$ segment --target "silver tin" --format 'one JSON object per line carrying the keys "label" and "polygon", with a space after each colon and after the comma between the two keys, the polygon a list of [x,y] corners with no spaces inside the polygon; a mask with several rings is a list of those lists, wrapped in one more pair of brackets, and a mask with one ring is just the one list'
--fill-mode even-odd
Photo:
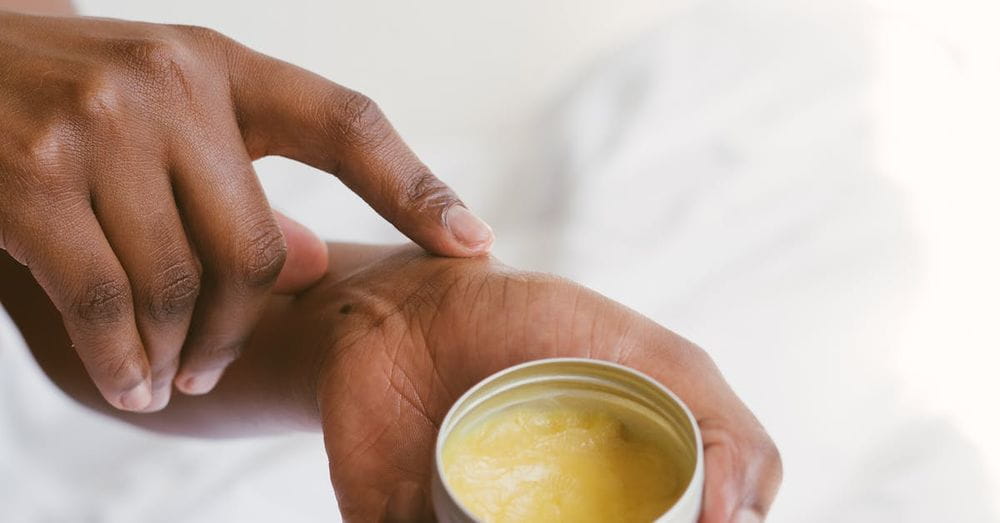
{"label": "silver tin", "polygon": [[443,421],[436,441],[432,493],[435,515],[440,523],[473,523],[477,521],[462,505],[452,493],[443,476],[442,454],[449,435],[462,424],[469,414],[502,408],[522,401],[531,394],[530,390],[571,394],[575,391],[599,391],[627,401],[635,402],[660,417],[660,421],[671,430],[681,454],[691,461],[689,482],[681,497],[663,514],[654,521],[661,523],[695,523],[699,517],[704,481],[704,457],[701,433],[691,412],[675,394],[648,376],[630,368],[604,361],[573,358],[556,358],[532,361],[508,368],[481,381],[456,401]]}

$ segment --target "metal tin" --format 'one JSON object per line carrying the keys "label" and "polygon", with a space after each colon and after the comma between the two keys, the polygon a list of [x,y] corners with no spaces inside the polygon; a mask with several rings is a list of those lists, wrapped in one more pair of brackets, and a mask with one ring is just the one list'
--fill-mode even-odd
{"label": "metal tin", "polygon": [[691,412],[676,395],[648,376],[630,368],[604,361],[573,358],[556,358],[532,361],[503,370],[483,380],[457,400],[443,421],[436,441],[432,493],[435,515],[441,523],[473,523],[477,521],[451,491],[444,475],[442,455],[449,436],[466,422],[471,423],[503,408],[546,394],[574,395],[586,394],[609,398],[616,402],[629,402],[650,416],[658,417],[657,422],[664,427],[664,437],[672,439],[690,474],[687,486],[678,500],[654,521],[661,523],[695,523],[699,517],[704,481],[704,458],[701,433]]}

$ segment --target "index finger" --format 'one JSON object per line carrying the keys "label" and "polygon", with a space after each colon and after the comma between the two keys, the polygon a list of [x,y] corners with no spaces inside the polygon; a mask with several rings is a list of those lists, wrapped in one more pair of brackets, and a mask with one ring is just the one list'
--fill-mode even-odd
{"label": "index finger", "polygon": [[296,66],[247,50],[231,76],[234,104],[248,150],[253,158],[278,155],[297,160],[335,175],[405,235],[429,251],[446,256],[465,257],[483,254],[489,251],[494,238],[491,228],[467,208],[454,192],[431,172],[402,139],[379,108],[370,98]]}

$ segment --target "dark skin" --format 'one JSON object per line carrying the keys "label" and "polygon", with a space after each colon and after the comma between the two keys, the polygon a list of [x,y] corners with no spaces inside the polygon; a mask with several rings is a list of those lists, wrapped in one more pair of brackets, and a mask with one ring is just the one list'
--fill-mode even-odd
{"label": "dark skin", "polygon": [[672,389],[690,406],[702,430],[707,468],[702,523],[760,521],[769,509],[781,479],[780,457],[766,432],[728,386],[707,354],[695,345],[620,304],[561,278],[513,270],[490,258],[450,259],[430,256],[413,247],[389,248],[340,244],[330,246],[331,263],[326,275],[317,285],[295,298],[273,296],[242,357],[234,364],[215,390],[203,396],[179,397],[157,414],[132,414],[113,409],[104,402],[71,349],[57,310],[24,269],[8,258],[0,262],[0,296],[44,370],[68,394],[92,408],[154,431],[204,436],[234,436],[300,430],[323,430],[330,463],[331,479],[346,521],[409,521],[430,519],[429,482],[436,430],[453,401],[476,382],[501,369],[528,360],[560,356],[588,357],[617,362],[640,370]]}
{"label": "dark skin", "polygon": [[[416,157],[370,98],[314,74],[251,50],[209,29],[68,16],[40,16],[6,10],[0,0],[0,217],[0,248],[29,269],[60,312],[80,358],[107,402],[122,410],[155,412],[170,401],[172,386],[190,395],[210,392],[228,365],[237,357],[281,278],[308,284],[323,272],[299,272],[315,264],[294,259],[282,219],[270,209],[251,162],[271,154],[297,160],[334,175],[416,243],[435,254],[462,257],[488,253],[493,233]],[[65,2],[8,2],[7,8],[66,15]],[[315,238],[312,246],[298,252],[326,254]]]}

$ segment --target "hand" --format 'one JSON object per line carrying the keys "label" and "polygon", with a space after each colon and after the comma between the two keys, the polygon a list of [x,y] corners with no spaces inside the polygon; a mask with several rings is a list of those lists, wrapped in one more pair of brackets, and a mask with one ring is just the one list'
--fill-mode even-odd
{"label": "hand", "polygon": [[524,361],[548,357],[589,357],[617,362],[645,372],[677,393],[690,406],[702,430],[707,470],[702,522],[759,521],[764,517],[780,483],[781,467],[777,449],[758,422],[730,389],[704,351],[639,314],[562,278],[516,272],[487,259],[453,260],[429,257],[406,247],[387,257],[376,250],[350,263],[355,269],[333,267],[333,273],[354,273],[338,281],[331,278],[299,297],[282,316],[280,336],[262,340],[263,345],[281,343],[283,352],[297,353],[295,347],[329,347],[320,365],[316,389],[333,482],[343,514],[348,521],[412,520],[431,518],[429,485],[434,443],[440,422],[454,401],[472,385],[496,371]]}
{"label": "hand", "polygon": [[320,283],[295,297],[274,295],[245,352],[211,394],[179,397],[157,414],[131,414],[106,405],[72,353],[55,309],[27,272],[0,253],[0,297],[44,372],[70,396],[92,408],[150,430],[193,436],[227,437],[323,429],[331,465],[331,475],[344,515],[349,521],[410,520],[431,516],[427,496],[434,439],[443,416],[460,394],[490,373],[524,361],[555,356],[581,356],[615,361],[643,371],[672,389],[690,406],[702,430],[706,462],[703,523],[756,521],[764,516],[780,483],[781,465],[775,446],[754,417],[731,391],[704,351],[629,309],[563,279],[514,271],[486,258],[462,260],[429,257],[415,249],[331,244],[328,273]]}
{"label": "hand", "polygon": [[[258,54],[208,29],[80,18],[51,18],[0,12],[0,187],[0,247],[29,269],[59,310],[75,348],[104,398],[119,409],[152,411],[168,403],[173,381],[181,391],[197,395],[211,390],[243,346],[288,258],[294,254],[263,194],[250,162],[265,155],[283,155],[333,173],[418,244],[439,255],[468,256],[488,251],[493,234],[411,152],[370,99],[296,67]],[[289,277],[300,283],[324,271],[320,269]],[[288,261],[294,267],[317,267],[312,262]]]}

